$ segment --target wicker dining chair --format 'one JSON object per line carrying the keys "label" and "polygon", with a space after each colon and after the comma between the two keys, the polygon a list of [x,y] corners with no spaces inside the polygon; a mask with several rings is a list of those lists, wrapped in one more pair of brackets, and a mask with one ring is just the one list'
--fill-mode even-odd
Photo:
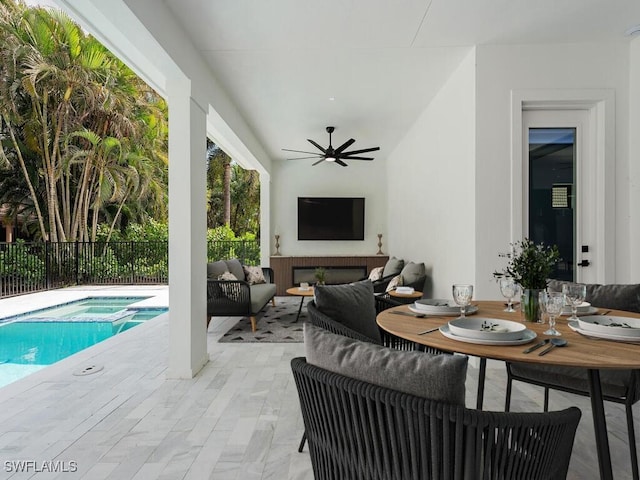
{"label": "wicker dining chair", "polygon": [[[382,345],[398,350],[416,350],[423,351],[434,354],[442,354],[442,351],[432,348],[420,345],[393,335],[381,329],[380,331],[382,343],[350,328],[326,315],[318,309],[313,299],[307,305],[308,321],[312,324],[333,333],[353,339],[375,344]],[[306,431],[302,436],[298,449],[301,453],[306,442]]]}
{"label": "wicker dining chair", "polygon": [[479,411],[426,399],[327,371],[311,364],[301,357],[292,359],[291,365],[299,396],[315,480],[384,479],[537,479],[552,480],[566,477],[577,426],[582,413],[575,406],[559,412],[535,413],[512,413]]}
{"label": "wicker dining chair", "polygon": [[[442,353],[441,351],[423,346],[411,341],[403,339],[380,329],[380,333],[381,341],[369,337],[360,332],[356,331],[333,319],[319,310],[314,301],[310,301],[307,305],[308,321],[311,323],[328,331],[354,339],[382,345],[399,350],[426,350],[432,353]],[[358,316],[358,311],[353,313]],[[370,320],[375,322],[375,319]]]}

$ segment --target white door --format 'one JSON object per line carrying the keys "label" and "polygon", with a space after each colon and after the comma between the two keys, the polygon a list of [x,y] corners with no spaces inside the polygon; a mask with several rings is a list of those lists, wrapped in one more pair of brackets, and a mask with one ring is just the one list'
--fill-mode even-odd
{"label": "white door", "polygon": [[522,112],[523,136],[522,168],[523,178],[523,206],[522,217],[523,235],[537,242],[543,242],[548,245],[559,245],[561,259],[553,278],[586,283],[596,283],[598,278],[597,252],[596,215],[598,196],[594,194],[596,182],[595,144],[590,110],[564,109],[527,109]]}

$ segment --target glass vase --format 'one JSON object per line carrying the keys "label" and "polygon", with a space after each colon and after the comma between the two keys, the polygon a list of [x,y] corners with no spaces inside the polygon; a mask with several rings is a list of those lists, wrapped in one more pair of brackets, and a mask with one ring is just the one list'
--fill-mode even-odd
{"label": "glass vase", "polygon": [[541,322],[541,310],[539,300],[539,294],[543,289],[523,289],[521,297],[521,316],[523,321],[528,322]]}

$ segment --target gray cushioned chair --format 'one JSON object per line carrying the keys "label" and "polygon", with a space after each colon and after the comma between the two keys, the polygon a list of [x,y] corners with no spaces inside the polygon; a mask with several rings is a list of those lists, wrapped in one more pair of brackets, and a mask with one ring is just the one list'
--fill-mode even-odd
{"label": "gray cushioned chair", "polygon": [[[511,399],[512,383],[515,380],[544,387],[544,411],[548,411],[549,399],[549,388],[585,396],[590,394],[587,372],[583,369],[578,369],[569,367],[541,366],[523,363],[507,363],[507,383],[505,403],[505,410],[509,412]],[[600,370],[603,397],[605,400],[625,405],[632,474],[635,480],[639,479],[638,464],[632,406],[640,399],[640,370]],[[620,285],[607,285],[587,284],[587,293],[586,300],[596,307],[607,309],[624,310],[640,313],[640,284]],[[562,291],[563,281],[550,280],[547,287],[552,291]]]}
{"label": "gray cushioned chair", "polygon": [[315,479],[467,479],[538,479],[550,480],[566,478],[576,430],[581,414],[579,409],[572,407],[559,412],[537,413],[508,413],[475,411],[461,406],[431,400],[335,373],[307,363],[304,358],[294,358],[291,363],[300,401]]}
{"label": "gray cushioned chair", "polygon": [[[397,337],[379,328],[376,322],[377,313],[393,305],[378,301],[378,296],[374,296],[371,281],[366,280],[350,284],[329,286],[317,286],[315,292],[315,299],[307,304],[307,309],[310,322],[334,333],[361,340],[402,350],[417,350],[425,351],[426,347],[417,344]],[[442,353],[441,351],[433,349],[430,353]]]}

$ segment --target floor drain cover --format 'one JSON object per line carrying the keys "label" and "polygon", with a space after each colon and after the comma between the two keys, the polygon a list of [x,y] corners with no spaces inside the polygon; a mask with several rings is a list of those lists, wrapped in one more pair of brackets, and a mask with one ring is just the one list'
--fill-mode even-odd
{"label": "floor drain cover", "polygon": [[74,372],[73,375],[78,376],[83,376],[93,374],[102,371],[104,367],[103,366],[93,365],[89,365],[81,370]]}

